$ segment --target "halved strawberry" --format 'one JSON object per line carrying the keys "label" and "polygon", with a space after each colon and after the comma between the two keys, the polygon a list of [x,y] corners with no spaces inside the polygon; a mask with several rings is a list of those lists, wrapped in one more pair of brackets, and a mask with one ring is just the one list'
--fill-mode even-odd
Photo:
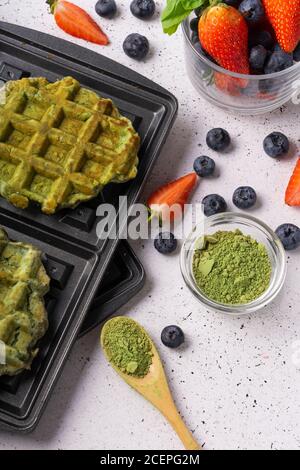
{"label": "halved strawberry", "polygon": [[162,220],[166,220],[170,215],[170,220],[172,220],[178,216],[181,208],[181,214],[191,192],[195,186],[198,179],[196,173],[190,173],[180,178],[161,187],[150,196],[147,202],[149,209],[162,218]]}
{"label": "halved strawberry", "polygon": [[64,31],[72,36],[86,40],[90,42],[102,45],[107,45],[109,41],[107,37],[96,22],[91,17],[86,11],[70,2],[63,0],[47,0],[47,3],[50,5],[51,11],[54,15],[55,20],[58,26]]}
{"label": "halved strawberry", "polygon": [[300,158],[299,158],[291,178],[288,185],[286,192],[285,199],[286,204],[290,205],[291,206],[300,206]]}

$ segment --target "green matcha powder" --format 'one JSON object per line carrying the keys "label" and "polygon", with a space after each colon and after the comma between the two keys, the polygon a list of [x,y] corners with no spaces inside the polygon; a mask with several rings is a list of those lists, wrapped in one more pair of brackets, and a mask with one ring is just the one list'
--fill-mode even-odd
{"label": "green matcha powder", "polygon": [[134,321],[126,317],[117,317],[106,323],[105,327],[103,343],[109,361],[124,373],[138,377],[143,377],[147,374],[152,363],[152,347],[150,339],[141,327]]}
{"label": "green matcha powder", "polygon": [[266,247],[251,237],[244,235],[240,230],[234,231],[220,231],[211,236],[206,236],[202,239],[198,240],[199,249],[195,250],[193,261],[193,272],[197,285],[204,294],[211,299],[220,303],[227,304],[244,304],[252,302],[262,295],[268,288],[270,284],[272,268],[269,256]]}

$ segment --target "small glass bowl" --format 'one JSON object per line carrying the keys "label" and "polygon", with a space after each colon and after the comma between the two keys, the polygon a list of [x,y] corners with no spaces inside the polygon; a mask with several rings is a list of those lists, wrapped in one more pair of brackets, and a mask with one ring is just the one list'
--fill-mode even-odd
{"label": "small glass bowl", "polygon": [[196,50],[192,40],[192,32],[189,26],[190,21],[193,16],[192,15],[182,23],[186,69],[189,77],[192,83],[198,92],[211,103],[225,109],[246,115],[263,114],[275,110],[293,98],[297,105],[300,101],[300,63],[296,63],[291,67],[280,72],[266,75],[246,75],[230,72],[212,62],[202,54]]}
{"label": "small glass bowl", "polygon": [[[180,259],[181,271],[185,282],[191,291],[198,300],[207,307],[231,315],[239,315],[252,313],[264,307],[276,298],[284,284],[287,269],[286,256],[282,243],[275,233],[265,224],[254,217],[240,213],[232,213],[228,212],[212,216],[204,219],[203,223],[198,225],[194,229],[186,239],[182,247]],[[264,244],[268,252],[272,267],[271,281],[268,289],[258,298],[250,303],[234,305],[219,303],[209,298],[198,288],[194,277],[192,267],[196,241],[205,235],[212,235],[218,231],[233,231],[237,229]]]}

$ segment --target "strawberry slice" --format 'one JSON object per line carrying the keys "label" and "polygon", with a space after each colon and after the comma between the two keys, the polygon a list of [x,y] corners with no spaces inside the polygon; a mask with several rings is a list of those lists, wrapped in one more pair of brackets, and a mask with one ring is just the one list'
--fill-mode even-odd
{"label": "strawberry slice", "polygon": [[91,17],[86,11],[70,2],[63,0],[47,0],[47,2],[50,6],[56,22],[59,27],[68,34],[72,35],[72,36],[86,40],[90,42],[102,45],[107,45],[109,41],[107,37],[96,22]]}
{"label": "strawberry slice", "polygon": [[161,187],[150,196],[147,202],[149,208],[164,220],[168,219],[173,220],[179,215],[181,215],[185,204],[186,204],[190,194],[195,186],[198,179],[196,173],[190,173],[180,178]]}
{"label": "strawberry slice", "polygon": [[300,157],[290,180],[286,191],[285,200],[286,204],[292,206],[300,206]]}

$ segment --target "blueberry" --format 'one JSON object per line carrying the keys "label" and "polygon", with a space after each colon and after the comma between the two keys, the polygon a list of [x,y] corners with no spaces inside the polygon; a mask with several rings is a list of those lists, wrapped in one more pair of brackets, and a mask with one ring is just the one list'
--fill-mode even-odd
{"label": "blueberry", "polygon": [[216,63],[214,59],[208,54],[202,46],[200,42],[198,36],[196,41],[196,37],[194,38],[192,37],[193,44],[196,51],[211,61],[211,62]]}
{"label": "blueberry", "polygon": [[200,7],[199,7],[194,10],[194,12],[197,17],[201,17],[202,14],[206,7],[204,6]]}
{"label": "blueberry", "polygon": [[240,6],[241,0],[223,0],[222,4],[223,3],[224,3],[228,5],[233,7],[238,8],[239,4]]}
{"label": "blueberry", "polygon": [[250,24],[254,24],[258,23],[263,19],[265,15],[265,11],[263,6],[261,0],[243,0],[239,6],[239,10],[241,13]]}
{"label": "blueberry", "polygon": [[162,331],[161,336],[161,340],[163,344],[167,347],[172,348],[177,348],[183,344],[185,339],[184,334],[181,328],[175,325],[165,327]]}
{"label": "blueberry", "polygon": [[276,43],[274,46],[274,47],[273,51],[276,52],[284,52],[279,43]]}
{"label": "blueberry", "polygon": [[253,97],[257,95],[258,91],[258,82],[255,80],[249,80],[249,82],[246,88],[241,89],[241,94],[242,94],[249,97]]}
{"label": "blueberry", "polygon": [[207,145],[212,149],[216,151],[222,151],[226,149],[230,144],[231,140],[228,132],[225,130],[221,128],[217,128],[210,130],[207,135],[206,140]]}
{"label": "blueberry", "polygon": [[132,14],[136,17],[142,19],[144,19],[152,17],[155,11],[155,4],[154,0],[133,0],[130,5],[130,9]]}
{"label": "blueberry", "polygon": [[129,35],[128,35],[123,44],[123,49],[125,53],[125,54],[134,59],[139,61],[144,59],[147,55],[149,51],[149,42],[147,38],[137,33],[133,33]]}
{"label": "blueberry", "polygon": [[250,55],[249,60],[251,68],[256,71],[262,71],[264,68],[265,62],[268,54],[266,49],[262,45],[258,45],[258,46],[253,47],[250,52]]}
{"label": "blueberry", "polygon": [[255,191],[252,187],[244,186],[243,186],[236,189],[233,195],[233,201],[234,205],[240,209],[248,209],[252,207],[256,204],[257,198],[257,196]]}
{"label": "blueberry", "polygon": [[265,151],[270,157],[275,158],[282,156],[288,153],[289,149],[289,141],[287,137],[283,134],[279,132],[274,132],[270,134],[264,139],[263,146]]}
{"label": "blueberry", "polygon": [[[206,79],[211,76],[212,71],[209,65],[205,64],[203,61],[199,61],[198,66],[197,66],[199,69],[199,73],[202,79]],[[206,57],[208,59],[213,62],[215,62],[213,60],[206,52],[202,47],[198,39],[195,38],[195,42],[193,44],[194,49],[202,56]]]}
{"label": "blueberry", "polygon": [[293,64],[293,58],[292,54],[289,54],[281,50],[275,49],[275,50],[271,55],[267,61],[264,70],[266,74],[269,74],[279,72],[288,68],[292,66]]}
{"label": "blueberry", "polygon": [[277,80],[271,79],[261,79],[259,82],[259,92],[263,94],[272,94],[278,91],[279,89]]}
{"label": "blueberry", "polygon": [[259,31],[253,30],[249,32],[249,45],[250,49],[253,47],[260,45],[264,47],[265,47],[265,49],[269,50],[273,49],[274,45],[274,40],[270,32],[268,31]]}
{"label": "blueberry", "polygon": [[199,54],[204,55],[204,51],[199,41],[200,40],[196,41],[196,37],[195,36],[193,44],[195,49]]}
{"label": "blueberry", "polygon": [[299,245],[300,247],[300,228],[292,224],[286,223],[288,224],[283,224],[279,226],[276,230],[276,234],[280,239],[286,251],[287,250],[291,250],[296,249]]}
{"label": "blueberry", "polygon": [[173,234],[168,232],[160,232],[156,237],[154,241],[154,245],[156,250],[163,254],[167,254],[171,253],[175,251],[177,247],[177,241]]}
{"label": "blueberry", "polygon": [[288,53],[284,51],[279,43],[277,43],[274,45],[273,52],[280,52],[286,55],[291,57],[292,55],[292,53]]}
{"label": "blueberry", "polygon": [[198,32],[198,30],[199,18],[195,17],[197,18],[193,18],[190,22],[190,29],[194,32]]}
{"label": "blueberry", "polygon": [[299,62],[300,62],[300,41],[299,43],[295,50],[294,49],[293,57],[294,61]]}
{"label": "blueberry", "polygon": [[280,91],[286,87],[286,82],[285,84],[284,78],[280,79],[276,78],[277,79],[271,79],[268,78],[264,79],[260,79],[259,84],[259,89],[260,93],[265,94],[269,94],[271,98],[275,97],[276,95],[280,93]]}
{"label": "blueberry", "polygon": [[98,15],[102,17],[109,18],[113,18],[117,11],[117,7],[115,1],[116,0],[98,0],[98,1],[95,6],[95,9]]}
{"label": "blueberry", "polygon": [[192,43],[195,44],[199,43],[199,40],[198,33],[194,32],[192,32],[191,39]]}
{"label": "blueberry", "polygon": [[227,204],[223,197],[220,196],[216,194],[212,194],[205,197],[202,202],[203,206],[204,214],[209,217],[215,214],[226,212],[227,208]]}
{"label": "blueberry", "polygon": [[215,164],[214,160],[207,156],[199,156],[194,162],[194,167],[193,165],[194,170],[198,176],[203,177],[211,176],[214,172],[215,168]]}

